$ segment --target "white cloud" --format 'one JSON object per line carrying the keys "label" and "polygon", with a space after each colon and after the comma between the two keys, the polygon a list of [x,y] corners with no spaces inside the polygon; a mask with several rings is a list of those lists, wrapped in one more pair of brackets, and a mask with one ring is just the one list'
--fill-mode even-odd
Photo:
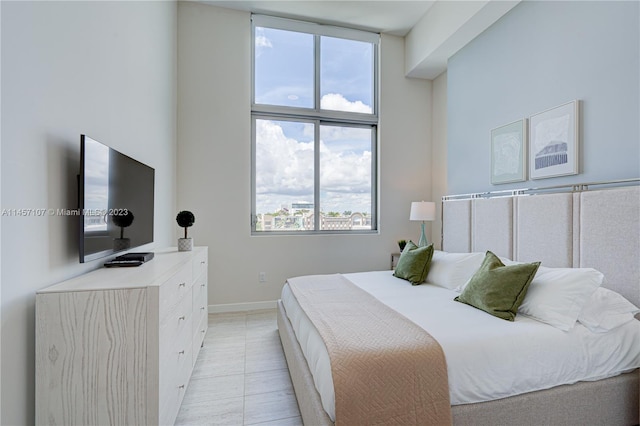
{"label": "white cloud", "polygon": [[257,35],[255,41],[255,46],[259,48],[271,48],[273,47],[271,42],[266,36],[262,35]]}
{"label": "white cloud", "polygon": [[[302,137],[309,137],[307,142],[297,140],[286,135],[279,123],[268,120],[256,120],[256,192],[257,212],[261,213],[275,211],[283,205],[296,201],[313,202],[313,127],[310,123],[301,131]],[[323,138],[320,142],[321,162],[321,198],[323,211],[341,211],[345,210],[370,212],[371,170],[371,151],[361,151],[345,149],[343,144],[334,144],[330,143],[341,131],[352,132],[353,128],[338,128],[327,136],[323,131]]]}
{"label": "white cloud", "polygon": [[361,101],[357,101],[353,102],[346,99],[343,95],[334,93],[330,93],[325,95],[321,97],[321,108],[324,109],[350,112],[365,113],[372,114],[372,110],[370,106],[366,105]]}
{"label": "white cloud", "polygon": [[256,168],[257,172],[256,187],[256,193],[284,193],[292,195],[297,194],[313,194],[313,142],[300,142],[294,139],[286,137],[281,126],[270,120],[256,120]]}
{"label": "white cloud", "polygon": [[263,49],[272,48],[273,48],[273,46],[270,39],[268,38],[264,35],[264,31],[261,29],[257,29],[256,32],[255,41],[255,45],[256,53],[259,57]]}
{"label": "white cloud", "polygon": [[320,180],[323,193],[321,206],[324,211],[335,211],[342,212],[346,210],[365,212],[371,212],[371,151],[365,151],[359,153],[344,151],[329,150],[321,140],[321,173]]}
{"label": "white cloud", "polygon": [[321,146],[321,184],[324,191],[337,192],[364,193],[370,193],[371,171],[371,152],[366,151],[361,154],[351,153],[331,152]]}

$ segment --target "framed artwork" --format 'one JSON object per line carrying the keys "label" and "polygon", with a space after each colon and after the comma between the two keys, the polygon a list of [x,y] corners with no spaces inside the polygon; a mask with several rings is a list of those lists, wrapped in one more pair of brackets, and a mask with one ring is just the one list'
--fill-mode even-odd
{"label": "framed artwork", "polygon": [[531,179],[537,179],[576,174],[578,173],[579,127],[579,101],[575,100],[531,116],[529,120],[529,171]]}
{"label": "framed artwork", "polygon": [[522,119],[491,130],[491,184],[497,184],[524,181],[526,180],[526,168],[527,120]]}

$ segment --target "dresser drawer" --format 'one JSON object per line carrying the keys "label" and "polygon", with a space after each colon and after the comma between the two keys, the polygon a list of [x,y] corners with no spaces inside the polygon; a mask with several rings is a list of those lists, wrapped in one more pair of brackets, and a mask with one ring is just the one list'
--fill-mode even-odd
{"label": "dresser drawer", "polygon": [[[170,311],[165,313],[160,319],[159,336],[159,348],[161,357],[165,354],[173,350],[177,344],[183,340],[187,336],[192,335],[193,321],[193,310],[191,297],[184,297],[177,306],[173,307]],[[184,347],[176,349],[179,351],[184,349]]]}
{"label": "dresser drawer", "polygon": [[162,400],[162,392],[178,386],[186,379],[181,374],[185,363],[189,364],[192,360],[192,340],[193,336],[190,333],[186,332],[177,336],[175,340],[168,342],[159,358],[159,381],[161,392],[160,400]]}
{"label": "dresser drawer", "polygon": [[200,320],[194,330],[193,339],[192,341],[193,347],[192,351],[193,355],[193,364],[195,365],[197,358],[199,352],[202,346],[208,327],[208,316],[204,315],[200,317]]}
{"label": "dresser drawer", "polygon": [[159,310],[161,318],[182,300],[183,297],[191,294],[191,289],[193,281],[192,268],[188,265],[184,265],[179,271],[161,285],[159,291]]}
{"label": "dresser drawer", "polygon": [[208,325],[208,316],[206,312],[202,312],[200,313],[194,312],[192,322],[193,326],[191,332],[193,337],[196,341],[194,343],[194,347],[199,347],[202,342],[207,331]]}
{"label": "dresser drawer", "polygon": [[207,268],[208,261],[207,256],[207,249],[202,249],[194,256],[193,261],[193,276],[196,280],[202,273],[206,272]]}
{"label": "dresser drawer", "polygon": [[159,398],[160,404],[160,424],[173,424],[176,417],[185,394],[193,366],[191,361],[193,356],[189,347],[184,354],[179,354],[168,363],[161,367],[161,375],[165,373],[165,380],[162,380],[163,385],[161,385]]}
{"label": "dresser drawer", "polygon": [[194,312],[198,312],[207,311],[208,305],[207,285],[206,274],[202,274],[196,281],[193,286],[193,306]]}
{"label": "dresser drawer", "polygon": [[208,316],[207,305],[203,306],[194,306],[193,316],[192,321],[192,329],[194,334],[196,330],[203,328],[201,324],[203,320],[206,326],[206,321]]}

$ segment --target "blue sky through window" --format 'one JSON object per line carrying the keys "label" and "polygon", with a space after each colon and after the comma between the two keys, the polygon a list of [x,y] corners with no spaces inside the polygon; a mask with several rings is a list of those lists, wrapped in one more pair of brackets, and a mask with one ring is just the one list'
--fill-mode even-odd
{"label": "blue sky through window", "polygon": [[[373,51],[373,45],[369,43],[328,37],[321,37],[321,70],[320,74],[321,106],[324,109],[371,113],[373,104],[372,99],[373,77],[372,71]],[[330,103],[331,95],[339,95],[348,103],[336,104]]]}
{"label": "blue sky through window", "polygon": [[256,28],[255,53],[255,91],[256,103],[262,104],[314,108],[314,57],[313,48],[314,42],[313,35],[309,34],[266,28]]}

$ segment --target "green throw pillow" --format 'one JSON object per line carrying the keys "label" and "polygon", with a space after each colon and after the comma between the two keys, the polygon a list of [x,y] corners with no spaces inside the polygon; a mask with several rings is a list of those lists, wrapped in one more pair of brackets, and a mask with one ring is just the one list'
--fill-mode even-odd
{"label": "green throw pillow", "polygon": [[427,276],[434,249],[432,245],[421,247],[416,246],[412,241],[409,241],[403,250],[401,254],[394,272],[393,276],[410,281],[413,285],[417,285],[423,283]]}
{"label": "green throw pillow", "polygon": [[505,266],[496,255],[488,250],[481,266],[470,279],[463,291],[454,300],[470,305],[502,319],[514,321],[518,308],[523,301],[529,286],[533,279],[541,262],[518,264]]}

